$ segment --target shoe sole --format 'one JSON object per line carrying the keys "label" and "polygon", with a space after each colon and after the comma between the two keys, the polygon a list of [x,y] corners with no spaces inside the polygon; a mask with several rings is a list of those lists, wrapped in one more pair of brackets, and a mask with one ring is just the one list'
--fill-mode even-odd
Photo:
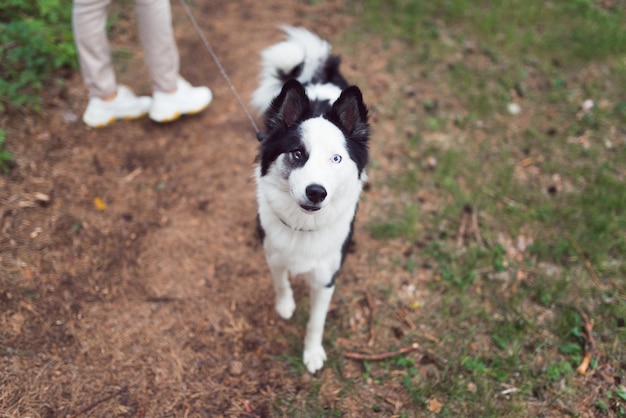
{"label": "shoe sole", "polygon": [[164,123],[171,122],[180,118],[181,114],[180,112],[177,112],[172,115],[172,116],[159,119],[156,119],[151,117],[152,120],[159,123]]}
{"label": "shoe sole", "polygon": [[105,127],[115,122],[116,118],[114,116],[107,121],[101,124],[93,124],[93,125],[86,122],[85,122],[87,125],[97,129]]}
{"label": "shoe sole", "polygon": [[[111,117],[110,119],[103,123],[99,124],[95,124],[93,125],[86,122],[85,123],[89,126],[97,129],[105,127],[110,125],[114,123],[118,118],[114,117]],[[125,116],[120,118],[119,119],[128,121],[135,120],[145,117],[147,114],[147,112],[134,116]]]}
{"label": "shoe sole", "polygon": [[158,119],[151,117],[150,118],[154,121],[160,123],[164,123],[171,122],[180,118],[183,114],[186,115],[194,115],[199,113],[203,111],[208,107],[210,103],[205,106],[198,109],[188,111],[182,114],[180,113],[182,112],[176,112],[171,116]]}

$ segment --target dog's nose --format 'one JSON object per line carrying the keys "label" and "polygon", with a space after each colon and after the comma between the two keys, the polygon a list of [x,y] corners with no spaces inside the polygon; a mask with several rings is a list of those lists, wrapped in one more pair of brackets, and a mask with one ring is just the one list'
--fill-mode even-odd
{"label": "dog's nose", "polygon": [[327,193],[326,189],[322,186],[318,184],[313,184],[306,187],[306,195],[309,200],[313,203],[319,203],[323,201],[326,197]]}

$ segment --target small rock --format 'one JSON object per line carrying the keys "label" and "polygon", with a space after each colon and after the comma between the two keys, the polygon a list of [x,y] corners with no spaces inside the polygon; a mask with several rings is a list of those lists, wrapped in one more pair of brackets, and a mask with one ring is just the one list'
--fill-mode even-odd
{"label": "small rock", "polygon": [[78,117],[75,113],[70,111],[67,111],[62,113],[62,118],[63,122],[68,123],[73,123],[77,121],[78,121]]}
{"label": "small rock", "polygon": [[507,107],[509,113],[513,115],[516,115],[520,113],[521,112],[521,108],[519,104],[515,103],[509,103]]}
{"label": "small rock", "polygon": [[235,360],[230,363],[230,365],[229,369],[231,374],[235,376],[241,375],[243,371],[243,363],[239,361]]}
{"label": "small rock", "polygon": [[36,227],[33,231],[32,233],[31,231],[30,237],[34,239],[35,238],[41,234],[43,230],[41,227]]}
{"label": "small rock", "polygon": [[40,206],[45,207],[50,203],[50,196],[47,194],[39,192],[38,192],[34,194],[34,198],[35,200]]}

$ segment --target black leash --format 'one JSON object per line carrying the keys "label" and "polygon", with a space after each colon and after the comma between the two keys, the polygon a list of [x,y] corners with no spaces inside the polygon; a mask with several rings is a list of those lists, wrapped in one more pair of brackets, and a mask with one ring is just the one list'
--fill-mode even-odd
{"label": "black leash", "polygon": [[198,24],[193,15],[191,10],[184,0],[180,0],[181,3],[189,19],[192,23],[208,51],[218,68],[221,74],[226,81],[228,85],[250,122],[256,133],[256,137],[258,141],[262,141],[264,138],[264,134],[260,131],[250,113],[238,93],[210,44]]}

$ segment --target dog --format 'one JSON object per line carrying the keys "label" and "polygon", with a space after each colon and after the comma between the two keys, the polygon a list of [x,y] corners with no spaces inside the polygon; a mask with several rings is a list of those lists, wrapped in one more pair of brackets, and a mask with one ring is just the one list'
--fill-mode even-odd
{"label": "dog", "polygon": [[335,286],[335,279],[346,255],[352,237],[354,221],[361,191],[366,178],[365,168],[368,162],[368,145],[370,130],[367,108],[358,87],[349,85],[339,71],[340,58],[331,54],[331,44],[306,29],[283,26],[287,39],[262,51],[262,68],[259,86],[253,94],[252,103],[265,117],[265,136],[260,145],[255,168],[258,208],[258,227],[268,265],[273,279],[276,311],[284,319],[292,318],[296,305],[288,276],[305,278],[310,288],[310,311],[304,342],[303,363],[311,374],[321,369],[327,357],[322,342],[325,320]]}

